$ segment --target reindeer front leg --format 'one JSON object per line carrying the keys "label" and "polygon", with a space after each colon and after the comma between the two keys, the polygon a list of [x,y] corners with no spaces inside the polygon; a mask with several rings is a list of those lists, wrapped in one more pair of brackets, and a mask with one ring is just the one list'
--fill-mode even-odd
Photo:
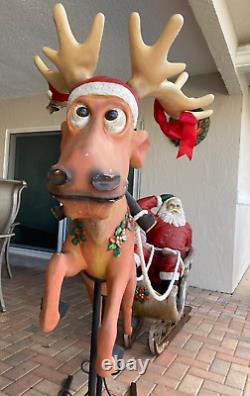
{"label": "reindeer front leg", "polygon": [[[131,272],[131,267],[134,263],[130,255],[123,255],[123,259],[119,258],[119,262],[111,263],[116,266],[115,276],[107,276],[107,290],[108,294],[105,306],[104,315],[98,335],[97,354],[96,371],[102,377],[108,377],[111,373],[112,369],[107,371],[103,369],[103,360],[108,359],[112,364],[113,360],[112,353],[116,338],[117,332],[117,325],[122,299],[128,284]],[[131,328],[131,323],[129,327]]]}
{"label": "reindeer front leg", "polygon": [[48,264],[45,277],[44,297],[43,297],[41,310],[40,315],[40,326],[43,331],[48,332],[52,331],[57,325],[60,319],[59,308],[58,310],[62,284],[67,272],[67,269],[70,264],[67,258],[64,253],[57,253],[59,254],[54,254]]}
{"label": "reindeer front leg", "polygon": [[40,315],[40,326],[43,331],[48,332],[54,330],[60,320],[59,305],[62,284],[65,277],[70,277],[75,275],[84,269],[85,269],[84,260],[81,255],[79,247],[72,247],[70,241],[66,240],[62,253],[58,253],[53,255],[49,262],[46,270],[45,279],[44,293]]}

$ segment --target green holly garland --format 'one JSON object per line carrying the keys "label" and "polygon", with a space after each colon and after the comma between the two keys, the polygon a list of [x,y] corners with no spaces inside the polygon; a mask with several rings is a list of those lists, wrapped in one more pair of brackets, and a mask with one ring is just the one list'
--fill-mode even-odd
{"label": "green holly garland", "polygon": [[149,298],[149,293],[148,289],[144,286],[136,286],[135,294],[134,299],[136,301],[141,302],[139,303],[144,304],[146,300],[147,302]]}
{"label": "green holly garland", "polygon": [[131,230],[133,219],[131,215],[127,212],[126,211],[125,217],[115,229],[113,237],[110,238],[108,243],[107,250],[113,250],[114,256],[117,257],[120,255],[120,250],[122,245],[127,239],[126,233],[126,229]]}
{"label": "green holly garland", "polygon": [[[126,231],[127,229],[130,230],[132,229],[133,219],[131,215],[127,211],[124,218],[120,223],[115,229],[113,237],[110,238],[107,246],[107,250],[113,250],[114,256],[118,257],[120,254],[122,244],[127,240]],[[87,240],[83,233],[84,229],[84,225],[83,221],[79,220],[75,220],[72,225],[70,233],[72,237],[71,242],[75,247],[81,242]]]}
{"label": "green holly garland", "polygon": [[72,225],[72,227],[70,233],[70,234],[72,237],[71,241],[74,246],[78,245],[81,242],[86,240],[85,236],[83,235],[83,231],[84,225],[82,221],[80,220],[75,220]]}

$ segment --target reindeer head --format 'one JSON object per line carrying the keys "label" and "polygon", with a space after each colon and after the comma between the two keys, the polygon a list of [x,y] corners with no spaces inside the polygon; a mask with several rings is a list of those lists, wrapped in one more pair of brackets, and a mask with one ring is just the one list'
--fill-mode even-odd
{"label": "reindeer head", "polygon": [[111,204],[123,197],[127,189],[127,181],[129,166],[138,168],[142,166],[149,140],[146,132],[135,130],[138,111],[136,99],[131,89],[120,81],[102,77],[98,77],[86,81],[72,91],[69,97],[69,103],[66,122],[62,124],[61,156],[57,164],[52,167],[49,173],[48,182],[49,191],[64,204],[66,214],[70,217],[87,217],[96,218],[104,217],[108,214]]}
{"label": "reindeer head", "polygon": [[[50,71],[39,57],[35,57],[35,64],[49,83],[52,93],[50,109],[68,103],[66,122],[62,124],[61,154],[58,162],[51,168],[48,178],[48,190],[64,204],[66,215],[72,218],[105,218],[108,214],[112,203],[122,198],[126,191],[129,166],[138,168],[142,166],[149,142],[147,132],[135,130],[138,113],[138,97],[153,96],[158,100],[168,114],[176,117],[184,111],[202,107],[212,102],[214,96],[210,95],[197,99],[186,97],[181,91],[182,86],[187,78],[187,74],[181,74],[175,84],[166,79],[183,71],[185,65],[181,63],[168,63],[166,56],[183,23],[183,18],[179,15],[173,16],[155,45],[151,47],[144,44],[141,37],[139,15],[135,13],[131,15],[129,27],[131,56],[132,60],[132,76],[128,83],[101,76],[92,78],[97,65],[104,25],[104,16],[98,13],[93,22],[91,30],[85,42],[79,44],[72,34],[64,8],[60,3],[54,7],[54,18],[57,30],[59,50],[55,51],[47,47],[43,49],[44,53],[57,67],[58,71]],[[207,117],[212,111],[194,113],[196,118]]]}

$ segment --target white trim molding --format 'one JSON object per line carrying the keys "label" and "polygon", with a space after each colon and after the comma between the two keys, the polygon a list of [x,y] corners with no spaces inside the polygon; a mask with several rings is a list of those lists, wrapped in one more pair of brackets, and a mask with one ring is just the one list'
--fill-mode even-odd
{"label": "white trim molding", "polygon": [[241,192],[243,191],[238,191],[237,196],[237,204],[240,205],[245,205],[250,206],[250,195],[249,193]]}
{"label": "white trim molding", "polygon": [[242,45],[238,47],[236,55],[236,66],[238,70],[245,73],[246,72],[250,72],[250,44],[245,44],[247,45]]}
{"label": "white trim molding", "polygon": [[4,154],[3,165],[2,177],[7,179],[8,175],[9,158],[10,150],[10,139],[12,134],[33,133],[45,132],[60,131],[60,125],[51,125],[53,126],[40,127],[36,127],[18,128],[6,129],[5,134]]}
{"label": "white trim molding", "polygon": [[188,0],[197,22],[198,23],[206,41],[209,49],[213,57],[218,70],[221,75],[229,94],[232,95],[240,95],[245,89],[246,81],[245,76],[239,75],[236,64],[238,45],[237,37],[235,32],[230,13],[225,0]]}

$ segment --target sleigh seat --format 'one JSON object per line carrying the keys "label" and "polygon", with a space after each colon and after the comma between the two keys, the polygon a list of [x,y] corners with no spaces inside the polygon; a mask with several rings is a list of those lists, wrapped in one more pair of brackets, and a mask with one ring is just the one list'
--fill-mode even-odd
{"label": "sleigh seat", "polygon": [[139,281],[137,284],[137,293],[141,289],[144,299],[138,298],[135,299],[133,307],[136,316],[147,317],[163,320],[167,320],[176,321],[180,320],[184,310],[186,300],[188,281],[189,273],[191,269],[193,260],[193,249],[191,249],[186,257],[183,261],[183,268],[178,285],[174,283],[169,295],[166,299],[162,301],[158,301],[153,298],[148,292],[144,280]]}

